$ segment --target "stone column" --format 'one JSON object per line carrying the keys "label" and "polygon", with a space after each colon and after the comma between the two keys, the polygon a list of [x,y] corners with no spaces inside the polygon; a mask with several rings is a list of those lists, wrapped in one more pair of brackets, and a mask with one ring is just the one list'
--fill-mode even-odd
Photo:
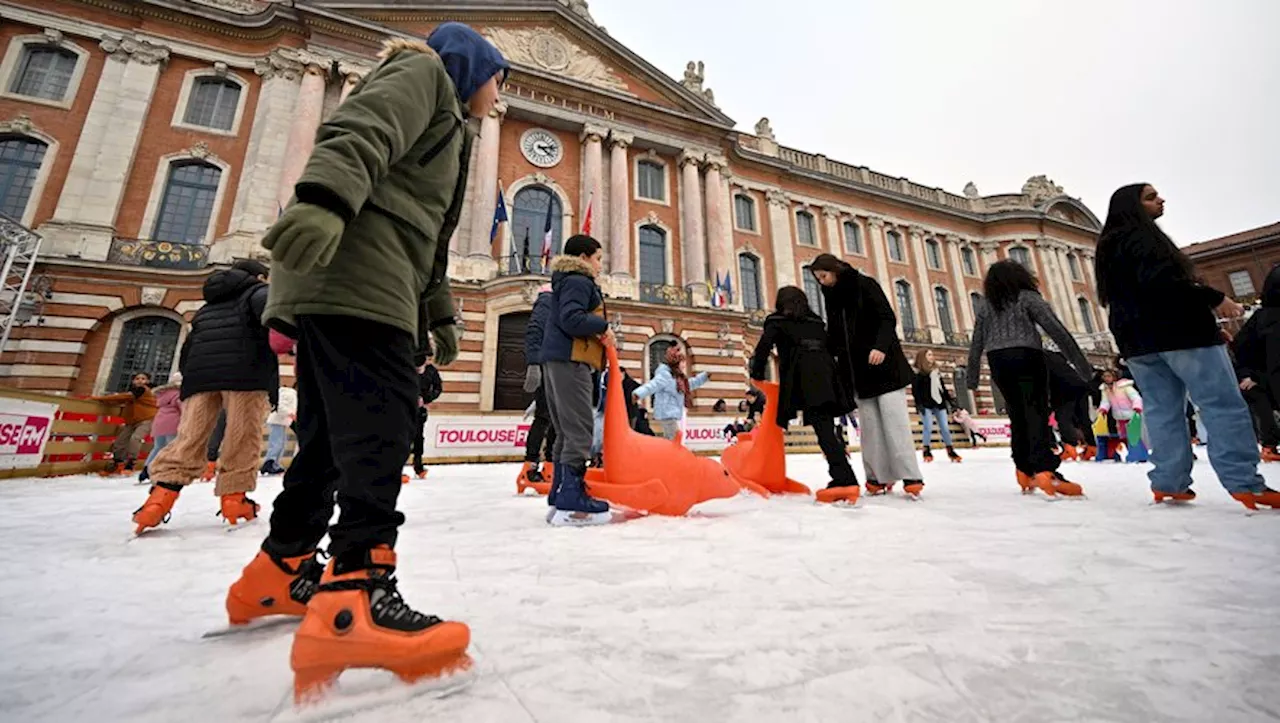
{"label": "stone column", "polygon": [[[732,229],[729,219],[729,197],[722,173],[727,167],[727,159],[714,155],[707,158],[705,182],[705,197],[707,226],[706,230],[709,265],[709,279],[713,284],[718,275],[722,279],[727,275],[731,277],[735,271],[732,233]],[[736,301],[738,287],[734,284],[733,289]]]}
{"label": "stone column", "polygon": [[610,234],[609,243],[611,264],[610,268],[611,272],[629,274],[632,248],[629,207],[630,203],[629,157],[628,149],[634,139],[634,135],[617,132],[613,132],[610,138],[611,147],[610,156],[610,197],[609,202]]}
{"label": "stone column", "polygon": [[995,241],[985,240],[978,242],[980,270],[985,279],[986,273],[990,266],[998,261],[998,253],[999,243]]}
{"label": "stone column", "polygon": [[506,111],[506,105],[501,103],[482,119],[480,127],[474,170],[476,180],[472,208],[472,224],[470,242],[461,250],[467,255],[492,257],[490,235],[492,228],[491,220],[496,207],[501,126],[502,118]]}
{"label": "stone column", "polygon": [[305,59],[304,70],[289,132],[276,199],[279,208],[287,207],[293,197],[295,184],[302,174],[314,146],[317,129],[322,115],[327,76],[332,60],[318,56],[310,56]]}
{"label": "stone column", "polygon": [[888,258],[884,231],[885,218],[873,216],[868,218],[867,225],[868,233],[867,248],[875,269],[876,277],[884,292],[890,299],[892,304],[892,292],[888,270]]}
{"label": "stone column", "polygon": [[343,85],[340,91],[340,102],[345,100],[354,88],[364,77],[370,71],[370,67],[343,62],[339,65],[339,71],[344,79]]}
{"label": "stone column", "polygon": [[912,249],[915,259],[914,263],[921,302],[921,318],[917,321],[923,321],[932,342],[939,343],[942,339],[937,311],[933,297],[932,285],[929,278],[923,242],[923,229],[914,226],[909,228],[909,236]]}
{"label": "stone column", "polygon": [[764,307],[768,308],[767,300],[772,298],[771,292],[782,286],[796,285],[796,273],[791,220],[791,211],[792,203],[790,197],[781,190],[769,190],[766,196],[768,205],[776,284],[772,290],[764,290]]}
{"label": "stone column", "polygon": [[255,71],[262,79],[257,106],[241,171],[228,234],[217,242],[211,253],[211,260],[219,262],[266,253],[260,247],[261,237],[280,215],[277,196],[299,90],[299,82],[304,72],[303,53],[287,48],[277,48],[256,63]]}
{"label": "stone column", "polygon": [[1081,252],[1082,271],[1085,275],[1088,286],[1091,292],[1091,306],[1095,314],[1094,320],[1096,328],[1101,332],[1109,332],[1109,312],[1101,303],[1097,293],[1094,254],[1090,252]]}
{"label": "stone column", "polygon": [[1042,291],[1048,291],[1047,297],[1053,309],[1065,326],[1070,330],[1071,318],[1063,303],[1066,291],[1062,286],[1062,277],[1049,242],[1045,239],[1038,239],[1034,245],[1033,254],[1040,258],[1040,265],[1043,270],[1040,278]]}
{"label": "stone column", "polygon": [[834,207],[826,206],[822,212],[825,223],[825,228],[827,240],[826,251],[841,259],[844,255],[843,241],[841,237],[840,220],[841,212]]}
{"label": "stone column", "polygon": [[953,304],[961,330],[968,332],[973,329],[974,323],[967,290],[964,279],[960,249],[964,241],[958,237],[951,236],[947,238],[945,242],[947,246],[950,262],[954,287],[953,295],[954,297]]}
{"label": "stone column", "polygon": [[40,229],[46,240],[45,252],[60,255],[76,255],[89,260],[106,261],[115,232],[114,224],[162,65],[169,58],[170,49],[133,35],[122,37],[106,35],[99,44],[108,55],[81,132],[53,218]]}
{"label": "stone column", "polygon": [[1064,295],[1062,302],[1066,312],[1063,322],[1069,322],[1077,333],[1085,333],[1085,329],[1078,307],[1074,286],[1066,256],[1067,247],[1063,244],[1055,241],[1049,248],[1057,267]]}
{"label": "stone column", "polygon": [[707,285],[706,241],[703,224],[703,207],[699,167],[703,159],[702,154],[687,150],[680,155],[683,222],[683,237],[681,246],[683,254],[683,287],[693,289],[695,296],[695,305],[701,305],[698,300],[707,298]]}
{"label": "stone column", "polygon": [[580,135],[583,155],[582,174],[580,189],[580,201],[579,217],[585,224],[587,207],[592,206],[592,236],[598,239],[604,239],[603,246],[611,258],[612,242],[605,235],[608,230],[601,223],[604,216],[602,209],[605,202],[603,195],[603,141],[609,131],[604,127],[588,123],[584,125]]}

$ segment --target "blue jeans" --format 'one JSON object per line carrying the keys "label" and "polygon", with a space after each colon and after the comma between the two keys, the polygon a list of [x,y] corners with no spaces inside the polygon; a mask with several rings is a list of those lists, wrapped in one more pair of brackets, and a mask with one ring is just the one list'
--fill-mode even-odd
{"label": "blue jeans", "polygon": [[923,425],[923,445],[926,449],[930,447],[933,426],[936,419],[944,446],[951,447],[953,443],[948,421],[946,409],[924,409],[920,411]]}
{"label": "blue jeans", "polygon": [[287,438],[287,425],[267,425],[269,432],[267,448],[265,460],[270,460],[278,463],[283,454]]}
{"label": "blue jeans", "polygon": [[161,450],[175,439],[177,435],[157,435],[153,437],[153,446],[142,467],[145,469],[156,457]]}
{"label": "blue jeans", "polygon": [[1152,489],[1167,492],[1184,492],[1190,485],[1193,460],[1185,409],[1188,396],[1199,409],[1204,425],[1209,431],[1208,452],[1211,464],[1221,483],[1231,493],[1263,490],[1266,484],[1258,471],[1260,456],[1249,410],[1238,387],[1225,345],[1141,355],[1127,360],[1143,398],[1145,423],[1152,447],[1151,460],[1155,466],[1149,474]]}

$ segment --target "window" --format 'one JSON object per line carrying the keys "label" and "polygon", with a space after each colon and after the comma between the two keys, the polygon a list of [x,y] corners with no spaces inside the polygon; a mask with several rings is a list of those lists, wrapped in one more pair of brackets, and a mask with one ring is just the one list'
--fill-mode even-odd
{"label": "window", "polygon": [[666,234],[661,228],[651,225],[646,225],[639,228],[639,282],[643,284],[652,284],[663,285],[667,283],[666,264]]}
{"label": "window", "polygon": [[176,320],[158,316],[143,316],[125,322],[115,356],[107,393],[126,391],[133,376],[140,372],[148,373],[156,386],[167,382],[172,367],[180,333],[181,325]]}
{"label": "window", "polygon": [[977,276],[978,274],[974,252],[971,248],[966,246],[961,249],[961,253],[963,269],[965,274],[971,276]]}
{"label": "window", "polygon": [[1071,278],[1078,282],[1081,278],[1079,262],[1074,254],[1068,254],[1067,257]]}
{"label": "window", "polygon": [[637,165],[637,193],[640,198],[658,201],[665,201],[665,166],[657,162],[641,160]]}
{"label": "window", "polygon": [[892,261],[901,263],[905,262],[905,254],[901,235],[896,231],[891,230],[886,232],[886,241],[889,259]]}
{"label": "window", "polygon": [[550,255],[559,254],[562,242],[562,208],[558,196],[546,186],[532,184],[515,193],[510,210],[510,225],[515,253],[524,258],[527,252],[529,268],[535,272],[550,273],[541,268],[542,249],[549,225],[551,236]]}
{"label": "window", "polygon": [[1252,295],[1256,292],[1256,288],[1248,271],[1236,271],[1228,273],[1228,278],[1232,288],[1233,296],[1240,297],[1244,297]]}
{"label": "window", "polygon": [[54,101],[62,101],[65,97],[76,67],[78,56],[72,51],[54,46],[32,44],[24,47],[15,73],[12,77],[8,92],[20,95]]}
{"label": "window", "polygon": [[180,243],[199,244],[206,241],[221,174],[221,170],[213,165],[197,161],[174,163],[170,168],[156,224],[151,236],[152,240]]}
{"label": "window", "polygon": [[897,300],[899,316],[903,330],[908,332],[913,331],[916,327],[912,297],[912,290],[910,284],[904,281],[897,281],[895,284],[895,291]]}
{"label": "window", "polygon": [[1009,258],[1026,267],[1029,269],[1033,268],[1032,265],[1030,251],[1024,247],[1011,247],[1008,252]]}
{"label": "window", "polygon": [[809,301],[809,307],[826,320],[825,301],[821,291],[821,285],[813,275],[810,266],[805,266],[802,270],[804,278],[804,290]]}
{"label": "window", "polygon": [[954,333],[954,327],[949,298],[949,293],[945,288],[939,287],[935,287],[934,291],[935,303],[940,324],[943,332],[949,334]]}
{"label": "window", "polygon": [[203,77],[195,80],[191,88],[183,123],[222,130],[232,130],[241,91],[240,86],[234,82],[226,79],[213,77]]}
{"label": "window", "polygon": [[981,294],[974,292],[969,295],[972,313],[975,319],[976,319],[983,300],[983,298]]}
{"label": "window", "polygon": [[860,255],[864,254],[863,244],[859,227],[854,221],[845,221],[843,225],[844,235],[844,240],[846,253]]}
{"label": "window", "polygon": [[47,147],[45,143],[31,138],[19,136],[9,136],[0,141],[0,212],[16,221],[21,221],[26,210],[36,178],[39,172]]}
{"label": "window", "polygon": [[1090,303],[1085,297],[1079,297],[1078,302],[1079,310],[1083,321],[1086,333],[1091,334],[1095,333],[1094,321]]}
{"label": "window", "polygon": [[925,244],[927,261],[929,268],[939,270],[943,268],[942,257],[939,243],[934,239],[926,239]]}
{"label": "window", "polygon": [[755,201],[750,197],[743,194],[736,194],[734,198],[735,224],[738,229],[749,231],[756,231],[755,214]]}
{"label": "window", "polygon": [[797,211],[795,215],[796,219],[797,238],[800,244],[811,246],[816,246],[817,244],[815,223],[813,215],[806,211]]}
{"label": "window", "polygon": [[761,296],[762,298],[760,264],[759,258],[748,254],[739,255],[739,276],[744,308],[749,311],[762,309]]}

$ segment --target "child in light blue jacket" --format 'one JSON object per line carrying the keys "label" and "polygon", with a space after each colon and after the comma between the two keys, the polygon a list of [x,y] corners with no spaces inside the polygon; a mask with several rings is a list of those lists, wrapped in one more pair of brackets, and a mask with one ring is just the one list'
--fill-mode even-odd
{"label": "child in light blue jacket", "polygon": [[683,370],[684,356],[679,347],[673,346],[666,350],[666,363],[659,367],[651,380],[637,389],[633,395],[638,399],[644,399],[654,395],[654,419],[658,424],[660,436],[670,440],[675,440],[686,409],[693,406],[693,391],[703,386],[709,380],[709,373],[704,372],[690,379]]}

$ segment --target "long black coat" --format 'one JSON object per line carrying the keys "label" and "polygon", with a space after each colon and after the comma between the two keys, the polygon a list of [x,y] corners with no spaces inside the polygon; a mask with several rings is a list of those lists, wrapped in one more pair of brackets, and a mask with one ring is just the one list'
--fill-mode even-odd
{"label": "long black coat", "polygon": [[803,317],[789,317],[775,312],[766,318],[762,336],[756,347],[751,360],[751,378],[763,379],[771,351],[776,347],[778,351],[779,379],[780,390],[777,423],[785,428],[798,412],[834,417],[848,413],[855,406],[846,391],[847,385],[841,383],[836,372],[835,361],[827,349],[826,332],[822,319],[810,313]]}
{"label": "long black coat", "polygon": [[[852,384],[858,398],[871,398],[902,389],[911,383],[913,374],[896,333],[897,319],[892,307],[880,286],[875,280],[851,268],[840,273],[835,286],[822,288],[828,315],[828,345],[835,358],[838,376],[842,383]],[[885,354],[885,360],[879,365],[871,366],[867,360],[872,350],[878,350]]]}

